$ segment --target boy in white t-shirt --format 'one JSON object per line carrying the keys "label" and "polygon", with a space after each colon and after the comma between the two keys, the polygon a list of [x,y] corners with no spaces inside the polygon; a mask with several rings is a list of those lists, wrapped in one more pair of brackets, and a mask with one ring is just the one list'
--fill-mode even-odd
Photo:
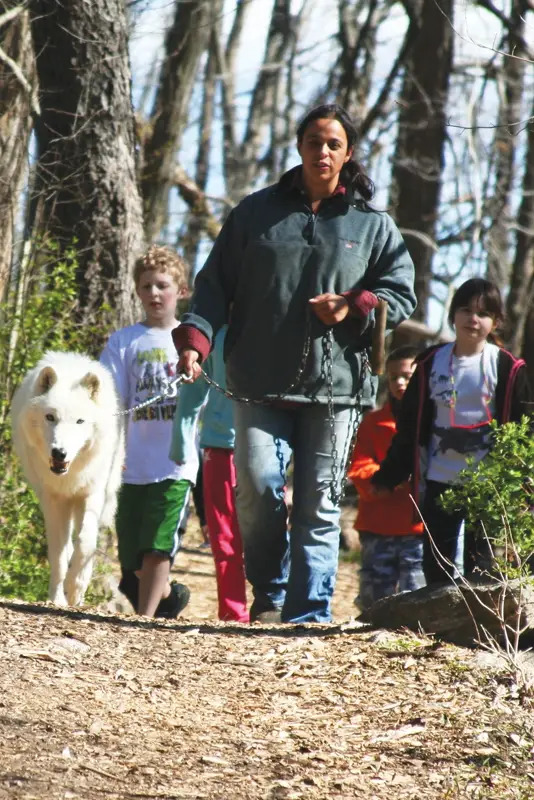
{"label": "boy in white t-shirt", "polygon": [[[198,472],[198,460],[191,460],[179,465],[169,459],[169,448],[176,405],[176,393],[127,415],[126,460],[116,519],[118,546],[122,575],[119,586],[139,615],[175,618],[189,601],[189,589],[182,584],[169,582],[170,569],[179,546],[180,530],[188,506],[190,490]],[[170,381],[176,377],[177,356],[170,332],[179,324],[176,315],[177,301],[188,294],[188,268],[186,262],[173,251],[166,247],[152,246],[136,261],[133,275],[137,292],[146,315],[143,321],[116,331],[110,337],[100,360],[113,374],[118,392],[125,408],[135,407],[150,398],[164,393]]]}

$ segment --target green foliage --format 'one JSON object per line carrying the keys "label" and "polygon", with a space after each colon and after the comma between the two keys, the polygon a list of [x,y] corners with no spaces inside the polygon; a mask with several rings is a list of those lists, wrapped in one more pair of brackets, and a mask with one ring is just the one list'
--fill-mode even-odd
{"label": "green foliage", "polygon": [[0,372],[2,378],[0,392],[0,596],[16,597],[29,601],[46,599],[49,570],[47,561],[43,519],[37,499],[26,483],[11,448],[9,409],[13,393],[27,371],[37,363],[46,350],[66,350],[97,355],[110,331],[97,327],[77,323],[77,264],[75,250],[70,250],[59,256],[57,248],[48,245],[45,257],[42,249],[26,267],[27,275],[24,291],[19,290],[0,307]]}
{"label": "green foliage", "polygon": [[3,477],[1,488],[0,543],[0,597],[15,597],[28,601],[46,599],[49,570],[46,558],[46,548],[42,516],[38,502],[33,492],[25,483],[13,456],[4,453],[0,457],[0,468],[5,476],[6,467],[9,466],[10,477]]}
{"label": "green foliage", "polygon": [[0,309],[1,323],[0,330],[0,369],[5,381],[5,389],[2,393],[2,407],[9,405],[12,392],[29,369],[33,367],[46,350],[67,350],[87,353],[94,356],[100,352],[108,331],[103,330],[97,326],[77,323],[76,319],[78,308],[77,263],[75,249],[66,250],[60,258],[56,247],[48,244],[46,253],[51,265],[37,264],[43,260],[42,250],[27,268],[28,278],[22,303],[12,297]]}
{"label": "green foliage", "polygon": [[106,578],[112,574],[112,564],[96,560],[95,563],[91,582],[85,595],[85,603],[90,606],[97,606],[110,601],[112,598],[112,590],[106,587]]}
{"label": "green foliage", "polygon": [[524,416],[520,423],[508,423],[499,427],[496,422],[492,423],[494,442],[491,451],[477,465],[471,464],[460,476],[460,482],[445,493],[442,499],[442,505],[447,511],[461,510],[470,524],[482,523],[485,532],[494,548],[500,556],[499,564],[509,579],[529,572],[528,560],[534,552],[534,438],[530,420]]}

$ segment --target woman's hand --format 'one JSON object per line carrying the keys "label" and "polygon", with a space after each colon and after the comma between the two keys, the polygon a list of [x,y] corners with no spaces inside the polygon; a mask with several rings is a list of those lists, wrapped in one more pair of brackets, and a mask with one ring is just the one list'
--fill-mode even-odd
{"label": "woman's hand", "polygon": [[188,382],[193,382],[200,376],[201,372],[200,364],[198,363],[199,355],[198,351],[193,349],[185,349],[180,352],[177,368],[178,373],[188,376],[184,379]]}
{"label": "woman's hand", "polygon": [[349,304],[345,297],[332,293],[324,293],[309,300],[310,306],[318,318],[326,325],[333,325],[337,324],[345,319],[349,312]]}

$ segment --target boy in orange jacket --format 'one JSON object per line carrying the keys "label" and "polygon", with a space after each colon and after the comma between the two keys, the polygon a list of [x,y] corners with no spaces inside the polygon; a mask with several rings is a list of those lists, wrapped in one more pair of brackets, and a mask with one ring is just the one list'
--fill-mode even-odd
{"label": "boy in orange jacket", "polygon": [[359,533],[361,549],[360,590],[355,602],[363,611],[379,599],[399,591],[412,591],[425,585],[422,569],[423,541],[423,524],[415,521],[414,506],[409,496],[410,488],[407,481],[386,497],[373,494],[370,478],[378,469],[388,450],[396,429],[396,414],[411,376],[415,369],[415,358],[419,350],[409,345],[395,349],[388,357],[386,363],[386,374],[388,389],[388,399],[382,408],[367,413],[360,424],[348,474],[359,494],[359,505],[354,527]]}

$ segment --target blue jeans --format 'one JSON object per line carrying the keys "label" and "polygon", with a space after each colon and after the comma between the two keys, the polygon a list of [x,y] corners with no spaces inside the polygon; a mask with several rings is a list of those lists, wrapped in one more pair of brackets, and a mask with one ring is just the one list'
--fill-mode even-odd
{"label": "blue jeans", "polygon": [[[332,478],[332,444],[327,406],[320,404],[301,404],[289,407],[250,405],[236,402],[234,414],[236,433],[235,460],[237,475],[236,504],[244,548],[246,576],[253,589],[255,611],[281,609],[283,622],[323,622],[331,620],[331,603],[337,571],[340,530],[339,523],[340,510],[330,497]],[[354,408],[337,407],[335,413],[338,458],[335,487],[338,491],[353,428]],[[286,502],[287,471],[293,454],[293,496],[290,516]]]}
{"label": "blue jeans", "polygon": [[413,591],[423,587],[425,583],[422,567],[423,561],[423,535],[383,535],[370,532],[359,531],[359,536],[361,547],[361,561],[359,594],[356,602],[362,610],[369,608],[375,601],[398,592]]}
{"label": "blue jeans", "polygon": [[[492,559],[489,545],[480,528],[465,524],[463,511],[445,512],[439,504],[439,498],[451,486],[427,479],[422,513],[423,518],[433,541],[433,545],[426,531],[424,538],[423,571],[428,585],[447,582],[463,568],[463,574],[467,580],[472,580],[476,574],[491,572]],[[458,548],[463,544],[463,557]],[[453,562],[454,566],[444,562],[444,558],[448,562]]]}

